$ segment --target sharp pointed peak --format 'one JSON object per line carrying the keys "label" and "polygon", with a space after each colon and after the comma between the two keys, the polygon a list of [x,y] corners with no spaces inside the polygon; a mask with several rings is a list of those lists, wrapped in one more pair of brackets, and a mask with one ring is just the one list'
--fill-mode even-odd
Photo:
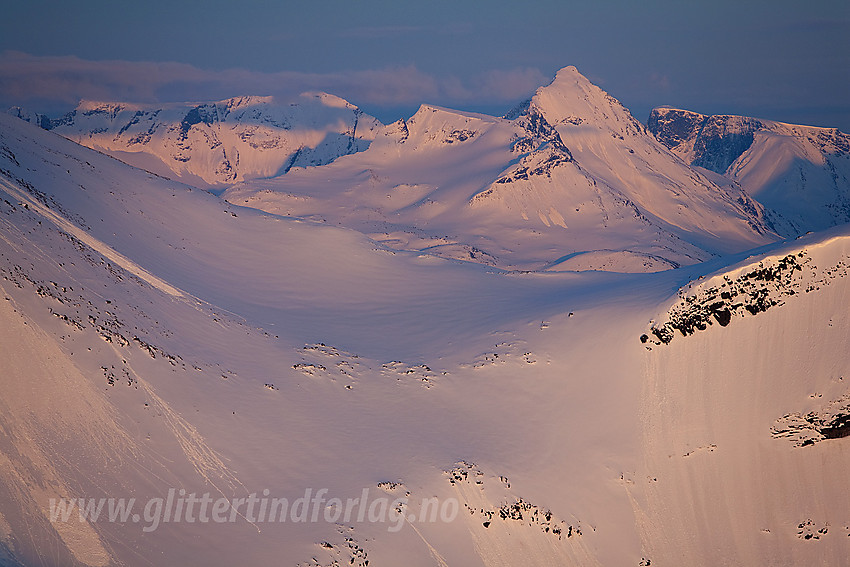
{"label": "sharp pointed peak", "polygon": [[600,127],[607,122],[608,127],[618,131],[624,128],[630,131],[641,130],[639,123],[620,102],[579,72],[575,66],[568,66],[559,70],[550,83],[537,89],[529,104],[529,108],[541,115],[553,126],[566,122],[576,125],[581,124],[594,124]]}

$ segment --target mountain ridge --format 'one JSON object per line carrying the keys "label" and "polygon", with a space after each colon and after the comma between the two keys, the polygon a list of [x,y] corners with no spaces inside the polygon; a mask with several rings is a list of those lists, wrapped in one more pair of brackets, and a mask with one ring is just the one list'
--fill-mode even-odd
{"label": "mountain ridge", "polygon": [[327,93],[303,93],[297,101],[283,101],[270,96],[239,96],[213,102],[150,104],[94,101],[81,101],[75,110],[57,119],[52,119],[17,108],[10,109],[10,113],[86,146],[109,153],[131,164],[163,175],[175,177],[206,188],[216,188],[247,179],[277,175],[292,168],[329,163],[341,155],[363,150],[369,145],[381,123],[344,99]]}

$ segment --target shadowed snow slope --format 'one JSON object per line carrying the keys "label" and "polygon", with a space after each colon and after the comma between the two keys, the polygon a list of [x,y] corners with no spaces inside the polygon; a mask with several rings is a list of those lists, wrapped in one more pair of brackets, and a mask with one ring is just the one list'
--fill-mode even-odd
{"label": "shadowed snow slope", "polygon": [[[415,566],[598,565],[835,564],[847,557],[846,425],[849,231],[840,229],[744,255],[655,274],[581,273],[520,273],[386,247],[351,230],[236,206],[202,191],[149,174],[7,115],[0,120],[0,563],[16,565],[406,565]],[[539,129],[530,106],[512,121],[424,108],[411,120],[386,129],[365,155],[399,155],[401,137],[449,160],[452,144],[480,144],[486,158],[470,162],[470,176],[520,175],[520,160],[505,171],[500,147],[514,135],[537,128],[530,160],[561,161],[576,175],[584,146],[571,148],[558,127]],[[144,506],[172,490],[175,495],[230,499],[287,498],[294,508],[282,518],[240,502],[225,522],[195,520],[167,521]],[[51,517],[50,499],[136,498],[135,513],[120,521]],[[365,489],[372,512],[341,519],[336,503],[361,498]],[[303,522],[295,500],[324,489]],[[424,514],[421,502],[436,497],[446,521]],[[432,194],[436,203],[444,188],[409,185],[398,190]],[[427,155],[413,152],[405,159],[427,172]],[[395,505],[409,520],[393,521]]]}
{"label": "shadowed snow slope", "polygon": [[628,113],[621,104],[570,67],[565,69],[547,86],[539,88],[533,98],[502,119],[423,105],[413,117],[383,127],[368,150],[338,160],[329,166],[295,170],[277,178],[247,182],[230,188],[223,196],[231,203],[255,207],[276,214],[297,216],[354,228],[395,249],[412,250],[512,269],[580,270],[585,269],[632,272],[656,271],[705,260],[717,254],[743,250],[778,238],[765,223],[761,207],[734,185],[718,185],[677,158]]}

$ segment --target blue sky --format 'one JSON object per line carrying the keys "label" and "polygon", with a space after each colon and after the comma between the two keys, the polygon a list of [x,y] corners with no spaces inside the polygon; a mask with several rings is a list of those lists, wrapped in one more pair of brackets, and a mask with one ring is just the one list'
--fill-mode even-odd
{"label": "blue sky", "polygon": [[147,101],[208,100],[244,94],[291,96],[306,90],[324,90],[344,97],[385,121],[411,115],[421,102],[501,114],[549,80],[560,67],[573,65],[631,109],[643,121],[653,105],[673,105],[707,113],[735,113],[850,130],[850,1],[591,2],[426,1],[220,2],[113,2],[84,0],[74,3],[31,0],[7,5],[0,23],[0,103],[53,113],[69,109],[81,98]]}

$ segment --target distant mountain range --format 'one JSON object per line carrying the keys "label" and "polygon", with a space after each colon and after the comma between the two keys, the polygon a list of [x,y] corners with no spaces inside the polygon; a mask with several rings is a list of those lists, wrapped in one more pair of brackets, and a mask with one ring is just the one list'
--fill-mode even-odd
{"label": "distant mountain range", "polygon": [[297,102],[278,101],[272,97],[244,96],[216,102],[173,104],[159,106],[112,102],[82,101],[75,110],[58,119],[53,119],[18,108],[11,109],[11,113],[88,147],[108,153],[130,164],[163,175],[175,177],[190,184],[213,188],[257,177],[268,177],[284,173],[291,168],[325,164],[340,156],[367,148],[381,123],[341,98],[324,93],[305,93]]}
{"label": "distant mountain range", "polygon": [[385,126],[367,150],[340,159],[325,167],[294,170],[285,176],[236,184],[223,194],[231,203],[353,228],[388,246],[513,269],[651,271],[697,262],[721,253],[749,248],[777,239],[761,206],[737,186],[718,184],[675,157],[617,101],[571,67],[561,70],[551,84],[540,88],[533,97],[502,118],[423,105],[413,117]]}
{"label": "distant mountain range", "polygon": [[850,137],[834,129],[796,126],[747,117],[710,116],[665,107],[653,110],[646,128],[613,97],[587,80],[573,67],[567,67],[532,97],[501,118],[423,105],[413,117],[386,126],[345,100],[323,93],[306,94],[293,103],[266,97],[239,97],[217,102],[156,105],[84,101],[72,112],[55,120],[14,107],[11,113],[91,148],[103,151],[132,165],[203,188],[221,191],[233,203],[353,228],[391,247],[514,269],[656,271],[850,221]]}

